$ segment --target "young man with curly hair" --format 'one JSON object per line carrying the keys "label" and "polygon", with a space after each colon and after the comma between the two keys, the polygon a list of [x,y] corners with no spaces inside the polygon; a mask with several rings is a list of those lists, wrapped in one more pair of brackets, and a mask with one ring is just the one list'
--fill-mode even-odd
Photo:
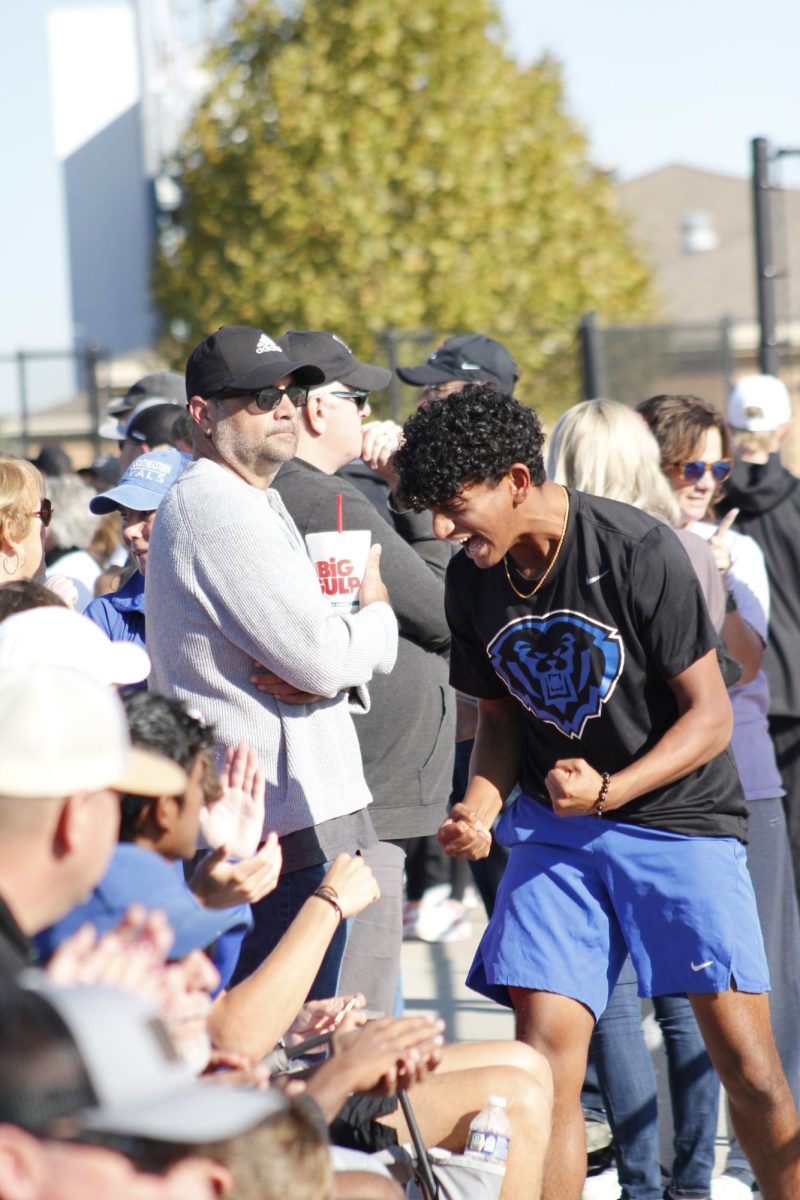
{"label": "young man with curly hair", "polygon": [[787,1200],[800,1194],[800,1128],[771,1036],[763,944],[744,852],[746,808],[730,750],[731,710],[714,651],[716,640],[694,571],[670,529],[636,509],[556,485],[544,478],[541,426],[534,411],[487,386],[474,386],[430,403],[408,420],[395,462],[404,501],[416,509],[431,508],[437,535],[463,547],[447,569],[446,604],[452,636],[451,683],[479,700],[479,722],[467,793],[438,833],[449,854],[475,860],[488,854],[492,823],[517,782],[522,791],[502,814],[496,834],[511,850],[495,909],[469,976],[471,987],[515,1009],[518,1037],[546,1054],[556,1080],[553,1135],[545,1173],[544,1200],[579,1200],[586,1163],[580,1096],[591,1032],[627,953],[633,958],[643,996],[688,992],[711,1056],[729,1094],[733,1120],[768,1200]]}

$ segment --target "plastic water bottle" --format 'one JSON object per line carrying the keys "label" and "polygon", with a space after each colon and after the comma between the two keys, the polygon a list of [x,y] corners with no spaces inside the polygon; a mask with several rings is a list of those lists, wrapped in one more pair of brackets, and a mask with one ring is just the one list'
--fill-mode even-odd
{"label": "plastic water bottle", "polygon": [[464,1153],[466,1157],[486,1163],[500,1164],[505,1165],[507,1160],[511,1133],[510,1123],[506,1112],[507,1102],[505,1097],[489,1095],[488,1104],[471,1122]]}

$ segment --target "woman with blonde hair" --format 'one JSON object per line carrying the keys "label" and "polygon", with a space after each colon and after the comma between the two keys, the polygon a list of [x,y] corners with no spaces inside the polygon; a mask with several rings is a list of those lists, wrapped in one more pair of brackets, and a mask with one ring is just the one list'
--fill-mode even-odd
{"label": "woman with blonde hair", "polygon": [[26,460],[7,455],[0,455],[0,586],[13,580],[34,578],[43,572],[45,532],[52,516],[52,508],[44,493],[44,482],[39,470]]}
{"label": "woman with blonde hair", "polygon": [[618,402],[606,400],[591,400],[577,404],[562,414],[552,431],[548,445],[547,472],[550,479],[581,491],[630,504],[671,526],[682,544],[700,581],[713,624],[720,631],[725,617],[725,594],[712,552],[702,538],[679,528],[682,516],[672,490],[662,472],[659,448],[644,419],[632,409]]}
{"label": "woman with blonde hair", "polygon": [[0,587],[13,581],[36,579],[45,584],[69,607],[74,607],[79,596],[72,582],[62,575],[54,575],[45,581],[44,549],[47,529],[50,524],[54,511],[50,500],[46,498],[44,480],[38,469],[27,460],[0,453]]}
{"label": "woman with blonde hair", "polygon": [[[670,1189],[664,1192],[661,1174],[656,1082],[650,1057],[641,1029],[641,1010],[635,973],[629,958],[592,1037],[590,1061],[595,1068],[614,1137],[618,1180],[607,1181],[631,1200],[659,1200],[663,1196],[708,1196],[713,1168],[719,1083],[708,1056],[688,999],[684,996],[655,997],[652,1003],[664,1036],[675,1129],[675,1151]],[[678,528],[681,512],[661,468],[660,450],[644,419],[632,409],[614,401],[594,400],[576,405],[560,417],[550,436],[547,469],[549,479],[570,487],[635,506],[674,528],[700,580],[713,623],[719,633],[725,619],[725,596],[712,551],[702,538]]]}

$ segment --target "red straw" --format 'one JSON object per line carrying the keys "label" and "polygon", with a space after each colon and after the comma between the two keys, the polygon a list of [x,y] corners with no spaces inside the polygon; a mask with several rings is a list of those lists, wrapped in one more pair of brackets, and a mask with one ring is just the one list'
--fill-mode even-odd
{"label": "red straw", "polygon": [[337,532],[339,533],[343,532],[343,494],[337,494]]}

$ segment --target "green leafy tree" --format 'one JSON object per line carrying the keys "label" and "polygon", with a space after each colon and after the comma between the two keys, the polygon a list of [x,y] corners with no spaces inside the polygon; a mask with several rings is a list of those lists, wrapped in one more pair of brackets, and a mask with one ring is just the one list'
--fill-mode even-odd
{"label": "green leafy tree", "polygon": [[245,0],[234,19],[228,41],[209,57],[210,85],[186,134],[175,169],[184,199],[157,251],[153,288],[168,329],[167,348],[175,358],[220,323],[249,322],[276,333],[288,328],[327,328],[343,334],[361,355],[376,354],[376,340],[387,329],[445,334],[477,329],[505,340],[525,372],[521,395],[553,413],[576,399],[572,332],[581,312],[594,308],[605,321],[639,316],[648,306],[648,276],[632,247],[609,180],[591,166],[584,136],[567,112],[559,67],[550,57],[524,69],[510,56],[496,7],[486,0],[307,0],[289,8],[269,0]]}

